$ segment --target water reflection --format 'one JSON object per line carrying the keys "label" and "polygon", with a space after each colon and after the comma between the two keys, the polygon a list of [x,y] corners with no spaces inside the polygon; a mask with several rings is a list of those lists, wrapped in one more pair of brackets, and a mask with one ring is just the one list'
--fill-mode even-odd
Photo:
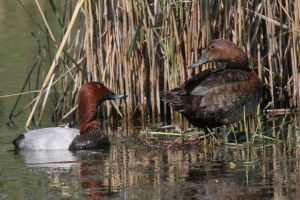
{"label": "water reflection", "polygon": [[[244,148],[225,148],[221,146],[217,148],[203,150],[203,148],[185,148],[169,151],[163,149],[129,148],[124,145],[112,146],[106,151],[51,152],[18,153],[26,164],[41,169],[40,174],[54,169],[55,173],[48,173],[48,179],[50,187],[56,187],[72,183],[76,185],[60,192],[56,190],[56,196],[74,198],[100,199],[106,197],[121,199],[127,198],[132,199],[264,199],[273,198],[277,199],[293,197],[300,197],[298,184],[299,180],[299,160],[297,154],[294,159],[287,158],[286,153],[287,145],[274,145],[248,149]],[[74,194],[74,188],[79,189]]]}
{"label": "water reflection", "polygon": [[30,167],[39,167],[60,168],[69,168],[72,166],[81,164],[78,161],[78,157],[74,155],[71,151],[65,150],[56,150],[50,151],[52,150],[46,151],[48,150],[34,151],[23,150],[20,150],[16,151],[17,156],[18,155],[22,158],[29,168]]}

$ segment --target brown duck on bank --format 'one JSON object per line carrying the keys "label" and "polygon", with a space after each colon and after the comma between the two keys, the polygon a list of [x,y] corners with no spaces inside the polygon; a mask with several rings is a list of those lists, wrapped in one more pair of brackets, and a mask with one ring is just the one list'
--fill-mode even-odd
{"label": "brown duck on bank", "polygon": [[210,62],[227,62],[226,66],[221,69],[209,69],[201,72],[185,82],[181,88],[177,88],[170,91],[165,91],[161,92],[161,100],[168,103],[177,111],[181,113],[194,125],[201,128],[211,128],[223,126],[223,139],[226,139],[225,134],[225,126],[231,123],[237,122],[243,119],[244,113],[244,106],[246,116],[254,113],[262,95],[262,83],[255,72],[250,69],[247,56],[243,51],[230,41],[223,39],[212,40],[206,51],[197,62],[188,67],[191,68]]}

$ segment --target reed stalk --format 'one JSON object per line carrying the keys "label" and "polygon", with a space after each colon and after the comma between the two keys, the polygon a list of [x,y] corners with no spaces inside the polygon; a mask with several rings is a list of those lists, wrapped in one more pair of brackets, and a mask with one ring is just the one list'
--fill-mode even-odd
{"label": "reed stalk", "polygon": [[[71,12],[70,18],[64,17],[59,19],[63,33],[62,41],[56,41],[60,37],[55,37],[51,32],[50,26],[37,2],[45,27],[43,32],[48,31],[47,36],[50,42],[57,46],[56,55],[43,82],[41,89],[25,126],[28,127],[37,109],[43,94],[49,83],[50,78],[55,71],[54,81],[60,79],[50,90],[54,91],[59,90],[67,91],[62,98],[59,93],[55,112],[59,116],[63,116],[74,108],[79,88],[85,81],[101,81],[109,88],[117,93],[125,93],[128,97],[125,102],[116,101],[114,105],[107,101],[104,113],[109,118],[116,116],[112,111],[117,108],[122,116],[129,119],[138,109],[143,119],[148,116],[153,121],[162,116],[172,115],[172,119],[179,120],[179,115],[174,112],[166,105],[161,104],[159,94],[160,90],[168,90],[178,87],[195,74],[199,73],[200,69],[188,70],[186,67],[197,60],[210,40],[217,38],[225,38],[231,40],[244,49],[248,54],[250,65],[258,74],[265,86],[263,97],[261,103],[261,108],[266,110],[284,108],[299,108],[300,96],[299,74],[298,69],[300,61],[300,44],[299,40],[300,26],[299,0],[293,1],[257,1],[251,0],[241,1],[208,0],[202,1],[147,1],[143,0],[137,1],[104,1],[78,0],[75,10],[72,1],[65,1],[67,5],[63,12]],[[79,14],[81,20],[74,21]],[[58,16],[69,16],[65,13],[62,13]],[[42,111],[37,118],[42,119]],[[203,68],[213,66],[209,64]]]}
{"label": "reed stalk", "polygon": [[34,113],[42,96],[43,92],[47,86],[52,75],[54,71],[56,66],[56,62],[57,62],[60,55],[63,49],[70,32],[72,27],[74,23],[80,8],[84,1],[85,0],[82,0],[78,2],[78,3],[71,21],[66,33],[58,50],[55,58],[53,61],[49,71],[45,80],[43,84],[40,92],[35,103],[33,108],[27,121],[25,127],[28,128],[32,119]]}

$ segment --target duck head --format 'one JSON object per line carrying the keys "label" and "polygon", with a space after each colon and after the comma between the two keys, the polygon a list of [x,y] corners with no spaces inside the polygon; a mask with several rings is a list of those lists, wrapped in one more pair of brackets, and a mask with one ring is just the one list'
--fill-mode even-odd
{"label": "duck head", "polygon": [[211,41],[206,50],[205,53],[203,53],[198,61],[188,67],[189,68],[200,66],[209,62],[227,62],[226,68],[235,69],[243,69],[248,70],[249,68],[248,63],[248,59],[246,55],[242,50],[233,43],[230,41],[223,39],[217,39]]}
{"label": "duck head", "polygon": [[89,82],[84,84],[81,88],[79,92],[78,99],[78,121],[80,132],[80,134],[83,134],[88,133],[89,128],[90,129],[94,129],[99,127],[99,124],[97,120],[98,110],[98,105],[102,102],[106,100],[119,99],[125,98],[127,96],[123,94],[116,94],[112,92],[101,83],[99,82]]}

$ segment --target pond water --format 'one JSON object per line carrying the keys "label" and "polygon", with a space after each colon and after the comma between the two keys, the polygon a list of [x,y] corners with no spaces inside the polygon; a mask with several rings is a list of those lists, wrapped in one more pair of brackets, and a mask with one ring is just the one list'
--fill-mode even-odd
{"label": "pond water", "polygon": [[[88,151],[14,151],[12,145],[6,143],[13,139],[22,130],[16,129],[6,133],[1,130],[0,141],[0,199],[104,199],[108,198],[117,199],[299,199],[300,160],[298,147],[294,139],[288,139],[278,143],[268,142],[257,144],[248,148],[244,146],[217,146],[204,148],[199,145],[180,147],[168,149],[163,147],[157,148],[151,148],[145,145],[129,145],[125,143],[113,141],[113,145],[108,150]],[[290,138],[297,136],[296,132],[291,132]],[[2,124],[5,119],[1,119]],[[280,135],[288,132],[284,131]]]}
{"label": "pond water", "polygon": [[[108,150],[88,151],[14,151],[11,141],[19,134],[23,132],[28,113],[23,113],[15,122],[15,126],[11,127],[7,126],[8,117],[17,97],[0,98],[0,199],[135,199],[277,199],[300,199],[300,163],[298,114],[290,114],[286,119],[287,123],[282,126],[283,116],[273,117],[264,116],[264,134],[274,138],[278,136],[280,142],[265,140],[257,142],[250,146],[222,145],[209,146],[197,145],[179,146],[169,149],[164,146],[154,148],[147,145],[128,144],[125,139],[112,140],[113,145]],[[0,65],[0,96],[19,92],[36,55],[36,46],[29,32],[38,30],[17,1],[0,1],[0,44]],[[122,135],[138,131],[140,126],[122,123],[117,132],[113,127],[106,130],[113,136],[119,134],[121,130],[128,131]],[[44,114],[45,118],[42,124],[44,127],[53,126],[50,120],[51,106],[50,104]],[[33,1],[22,1],[26,7],[30,8],[33,15],[38,16],[38,12],[34,5]]]}

